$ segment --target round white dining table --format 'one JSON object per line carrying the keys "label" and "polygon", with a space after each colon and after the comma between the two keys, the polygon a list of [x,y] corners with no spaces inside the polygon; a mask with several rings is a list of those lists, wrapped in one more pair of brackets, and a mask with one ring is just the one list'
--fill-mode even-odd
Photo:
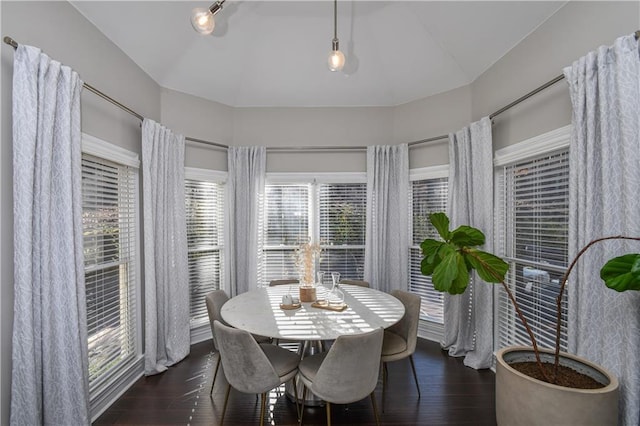
{"label": "round white dining table", "polygon": [[288,310],[279,307],[284,294],[299,295],[298,285],[286,285],[258,288],[231,298],[222,306],[221,315],[225,322],[234,327],[252,333],[277,339],[298,340],[333,340],[343,335],[364,333],[380,327],[386,328],[398,322],[404,315],[404,305],[396,298],[389,294],[370,288],[352,285],[340,284],[339,288],[344,292],[347,309],[340,312],[313,307],[308,303],[301,303],[301,308]]}

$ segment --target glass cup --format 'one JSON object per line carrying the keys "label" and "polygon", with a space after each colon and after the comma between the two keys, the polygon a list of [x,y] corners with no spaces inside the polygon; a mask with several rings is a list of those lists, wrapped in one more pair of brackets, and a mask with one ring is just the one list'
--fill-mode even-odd
{"label": "glass cup", "polygon": [[339,288],[338,284],[340,280],[340,273],[336,272],[331,272],[332,280],[332,288],[329,292],[327,296],[327,300],[329,305],[335,307],[339,307],[343,305],[344,301],[344,293]]}
{"label": "glass cup", "polygon": [[337,286],[340,280],[340,273],[338,272],[332,272],[331,275],[334,288],[336,286]]}

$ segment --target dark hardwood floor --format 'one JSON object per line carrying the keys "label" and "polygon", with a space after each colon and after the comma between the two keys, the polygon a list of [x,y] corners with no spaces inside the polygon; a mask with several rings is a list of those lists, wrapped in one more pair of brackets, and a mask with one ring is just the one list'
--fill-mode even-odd
{"label": "dark hardwood floor", "polygon": [[[414,359],[421,389],[421,399],[418,396],[408,359],[389,363],[385,411],[380,414],[381,425],[495,425],[495,375],[489,370],[477,371],[464,366],[461,359],[450,358],[436,343],[419,339]],[[190,356],[161,375],[141,378],[93,424],[98,425],[219,425],[227,381],[217,378],[212,398],[209,393],[216,357],[211,351],[213,345],[208,341],[192,346]],[[243,394],[232,390],[224,423],[229,426],[259,424],[260,403],[255,395]],[[368,398],[349,405],[332,405],[332,425],[374,425],[375,421],[370,402]],[[270,392],[268,412],[265,425],[297,425],[296,408],[280,390]],[[304,414],[304,424],[325,425],[325,407],[306,407]],[[379,413],[381,409],[382,385],[381,376],[376,392]]]}

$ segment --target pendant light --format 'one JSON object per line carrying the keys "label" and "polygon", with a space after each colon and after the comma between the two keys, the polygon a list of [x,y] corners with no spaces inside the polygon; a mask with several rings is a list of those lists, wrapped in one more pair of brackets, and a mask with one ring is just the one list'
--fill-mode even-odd
{"label": "pendant light", "polygon": [[199,33],[205,35],[211,34],[215,27],[214,15],[218,13],[222,9],[222,5],[227,0],[219,0],[208,8],[196,8],[192,10],[191,23],[194,29]]}
{"label": "pendant light", "polygon": [[337,0],[334,0],[334,36],[332,42],[332,50],[329,55],[328,60],[328,64],[330,71],[334,72],[342,70],[345,64],[345,57],[343,53],[339,50],[339,41],[337,37]]}

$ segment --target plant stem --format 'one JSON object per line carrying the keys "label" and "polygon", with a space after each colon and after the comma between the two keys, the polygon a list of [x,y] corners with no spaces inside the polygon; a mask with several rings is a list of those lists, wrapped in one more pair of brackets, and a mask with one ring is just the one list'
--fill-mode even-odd
{"label": "plant stem", "polygon": [[499,273],[479,258],[472,252],[466,251],[467,254],[474,257],[479,262],[483,264],[485,270],[489,272],[496,280],[501,283],[508,296],[511,303],[515,309],[516,313],[530,338],[533,348],[537,366],[544,377],[548,382],[552,383],[550,378],[541,360],[536,338],[535,337],[511,290],[501,277]]}
{"label": "plant stem", "polygon": [[561,332],[562,308],[562,300],[567,281],[570,274],[579,259],[590,247],[599,242],[610,240],[631,240],[640,241],[640,237],[628,237],[620,235],[615,236],[609,236],[596,239],[590,242],[580,250],[569,266],[562,278],[559,294],[556,299],[557,307],[556,332],[555,353],[554,365],[553,382],[550,383],[555,383],[557,376],[559,365],[560,340]]}
{"label": "plant stem", "polygon": [[547,372],[540,358],[539,347],[538,349],[537,341],[524,315],[520,309],[518,303],[517,303],[513,294],[505,282],[501,280],[501,283],[507,294],[512,304],[513,305],[520,320],[524,326],[530,338],[533,347],[534,353],[538,367],[542,374],[549,383],[553,383]]}

